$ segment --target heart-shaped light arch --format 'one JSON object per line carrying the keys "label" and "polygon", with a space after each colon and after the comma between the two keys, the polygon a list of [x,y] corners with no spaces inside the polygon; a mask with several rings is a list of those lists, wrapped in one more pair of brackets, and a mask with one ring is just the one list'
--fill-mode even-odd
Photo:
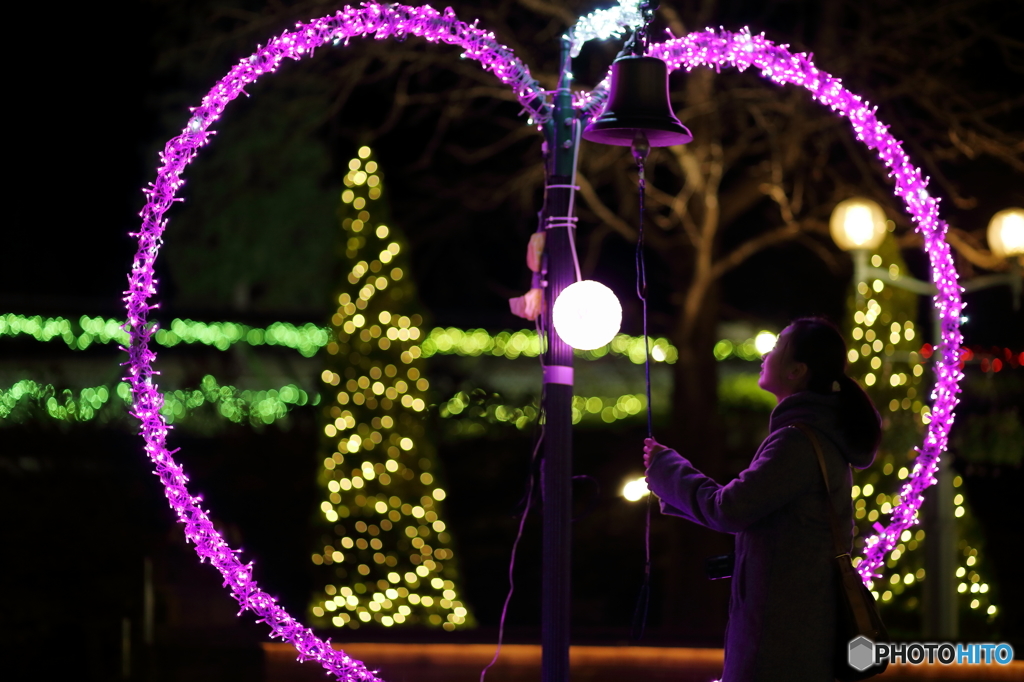
{"label": "heart-shaped light arch", "polygon": [[[428,6],[414,7],[368,3],[308,22],[277,37],[235,66],[205,97],[182,132],[165,145],[155,182],[146,189],[147,203],[143,210],[136,253],[125,298],[130,341],[128,366],[133,398],[132,414],[139,419],[146,449],[170,504],[202,561],[209,560],[224,576],[224,584],[242,608],[268,624],[272,636],[292,642],[302,660],[316,660],[339,680],[369,682],[379,679],[360,662],[335,649],[287,613],[252,577],[252,564],[242,564],[201,507],[202,498],[187,491],[187,477],[166,446],[168,426],[159,412],[163,400],[153,379],[155,354],[148,345],[156,326],[146,323],[156,291],[154,267],[167,223],[165,213],[178,198],[183,171],[212,135],[210,127],[220,118],[227,104],[258,78],[277,69],[285,58],[297,60],[310,56],[317,47],[368,35],[376,39],[411,35],[462,47],[464,57],[474,59],[510,87],[537,125],[551,119],[550,103],[544,91],[510,49],[496,42],[493,34],[459,20],[449,8],[443,14]],[[932,421],[912,477],[904,489],[903,500],[893,513],[893,524],[868,540],[867,556],[858,568],[867,580],[879,568],[903,529],[913,524],[923,489],[930,485],[952,421],[960,372],[958,368],[960,293],[948,246],[943,239],[946,227],[938,218],[936,200],[928,195],[919,170],[911,164],[898,143],[860,99],[843,89],[839,81],[817,70],[804,55],[794,55],[762,38],[743,33],[705,31],[653,46],[650,53],[665,60],[671,67],[732,66],[742,69],[754,65],[775,82],[799,84],[853,122],[858,139],[877,151],[897,179],[896,193],[903,198],[923,235],[939,290],[936,302],[944,328],[936,366],[937,381]],[[584,115],[597,115],[607,94],[604,82],[591,93],[576,98],[576,105]]]}

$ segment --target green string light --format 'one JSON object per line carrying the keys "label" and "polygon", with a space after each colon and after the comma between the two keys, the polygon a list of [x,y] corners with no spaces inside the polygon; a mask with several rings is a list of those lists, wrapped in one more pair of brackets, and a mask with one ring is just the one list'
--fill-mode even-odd
{"label": "green string light", "polygon": [[[57,390],[52,384],[43,384],[27,379],[16,382],[8,390],[0,389],[0,417],[6,425],[20,423],[45,415],[54,420],[65,422],[90,422],[98,419],[104,423],[125,417],[131,402],[129,385],[123,381],[111,386],[84,387],[76,394],[70,389]],[[306,405],[311,402],[308,393],[293,384],[270,390],[241,390],[236,387],[220,385],[213,376],[206,375],[197,389],[166,391],[161,412],[170,424],[182,422],[201,415],[200,410],[204,405],[213,408],[217,417],[235,423],[247,422],[253,425],[268,425],[285,418],[294,407]],[[314,396],[313,404],[319,400]]]}
{"label": "green string light", "polygon": [[[309,323],[298,325],[279,321],[263,328],[232,322],[205,322],[174,318],[168,328],[160,328],[152,337],[156,344],[168,348],[183,344],[202,344],[224,351],[236,344],[280,346],[296,350],[305,357],[312,357],[331,342],[332,329]],[[540,348],[539,338],[534,330],[504,331],[493,334],[481,329],[439,328],[431,329],[419,346],[424,358],[435,355],[490,356],[512,359],[538,356]],[[0,336],[30,336],[43,343],[59,337],[73,350],[84,350],[93,344],[128,343],[127,333],[121,329],[122,320],[83,316],[77,322],[61,317],[26,316],[0,313]],[[644,337],[619,334],[607,346],[589,351],[575,351],[576,356],[586,360],[596,360],[608,355],[626,357],[636,364],[644,363]],[[733,358],[749,361],[759,361],[761,357],[752,338],[741,342],[723,339],[714,346],[714,356],[720,361]],[[650,337],[652,361],[674,365],[678,358],[678,350],[665,338]]]}
{"label": "green string light", "polygon": [[[183,343],[208,345],[223,351],[237,343],[245,343],[252,346],[266,345],[287,347],[299,351],[304,357],[311,357],[328,344],[330,330],[311,323],[296,325],[284,322],[276,322],[263,329],[233,322],[205,322],[174,318],[168,328],[158,330],[154,335],[154,342],[165,347],[173,347]],[[46,342],[59,337],[73,350],[84,350],[94,343],[107,344],[114,342],[123,345],[128,344],[128,335],[121,327],[124,321],[99,317],[82,316],[76,323],[64,317],[44,318],[40,316],[25,316],[13,314],[0,314],[0,336],[30,336],[39,341]]]}

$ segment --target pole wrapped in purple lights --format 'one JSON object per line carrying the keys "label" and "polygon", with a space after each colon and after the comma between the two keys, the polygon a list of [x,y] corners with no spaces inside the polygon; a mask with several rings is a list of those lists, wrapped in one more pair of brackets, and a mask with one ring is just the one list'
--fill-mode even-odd
{"label": "pole wrapped in purple lights", "polygon": [[[351,682],[372,682],[379,678],[365,666],[314,635],[259,588],[252,575],[252,564],[243,564],[213,526],[199,496],[191,496],[186,486],[188,479],[166,444],[169,427],[159,412],[164,400],[153,382],[155,353],[148,346],[156,327],[147,322],[156,290],[154,266],[167,224],[166,215],[183,184],[182,173],[213,134],[211,127],[245,86],[276,70],[286,58],[297,60],[310,56],[317,47],[345,42],[354,37],[371,36],[376,39],[413,35],[461,47],[465,57],[476,60],[512,89],[535,124],[545,123],[552,115],[550,99],[510,49],[497,43],[493,34],[459,20],[449,8],[443,14],[428,6],[414,7],[369,2],[311,21],[279,36],[236,65],[204,98],[183,131],[165,145],[156,181],[146,189],[147,203],[141,213],[142,227],[136,234],[138,245],[125,298],[130,338],[128,367],[133,399],[132,414],[139,419],[146,450],[165,489],[166,496],[202,562],[208,560],[223,574],[224,583],[243,610],[249,610],[270,627],[271,635],[293,643],[301,660],[316,660],[336,678]],[[935,362],[936,380],[931,422],[910,481],[905,486],[889,527],[875,526],[879,534],[868,539],[865,559],[857,567],[865,581],[874,577],[903,530],[915,523],[924,488],[934,483],[938,459],[945,449],[961,375],[957,361],[960,345],[959,318],[963,306],[949,248],[943,238],[947,227],[938,217],[938,202],[926,192],[926,181],[869,107],[834,78],[816,69],[805,55],[794,55],[760,36],[708,30],[652,46],[648,54],[664,59],[672,69],[702,66],[748,68],[755,65],[768,78],[780,84],[791,83],[807,88],[815,97],[852,122],[857,138],[878,153],[896,178],[896,194],[904,200],[925,241],[939,293],[935,300],[942,326],[942,342]],[[585,117],[598,116],[608,92],[604,82],[591,92],[575,96],[575,105]]]}
{"label": "pole wrapped in purple lights", "polygon": [[939,200],[927,192],[927,180],[910,160],[900,143],[877,117],[873,107],[843,87],[840,80],[816,68],[806,54],[795,54],[761,36],[751,35],[747,28],[738,33],[708,29],[651,46],[647,54],[666,61],[670,70],[706,66],[718,69],[726,65],[743,71],[751,67],[759,68],[764,77],[780,85],[793,84],[805,88],[816,99],[850,121],[857,140],[876,152],[895,180],[894,194],[902,199],[923,238],[937,292],[934,303],[941,326],[941,343],[934,362],[935,381],[931,418],[911,475],[900,491],[900,502],[892,511],[889,525],[873,524],[877,533],[865,540],[865,555],[856,568],[867,583],[877,578],[888,554],[895,548],[903,531],[917,523],[924,490],[935,483],[939,460],[947,446],[962,375],[958,361],[963,338],[959,326],[963,307],[960,288],[949,245],[945,240],[948,225],[939,218]]}

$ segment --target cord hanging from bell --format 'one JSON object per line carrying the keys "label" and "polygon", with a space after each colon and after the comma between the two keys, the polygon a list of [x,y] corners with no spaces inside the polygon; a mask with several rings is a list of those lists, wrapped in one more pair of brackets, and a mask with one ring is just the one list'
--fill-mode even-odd
{"label": "cord hanging from bell", "polygon": [[[637,293],[642,305],[647,407],[647,438],[653,437],[646,273],[644,246],[644,202],[646,186],[645,165],[651,147],[662,147],[689,143],[694,137],[673,113],[669,97],[667,65],[662,60],[647,56],[647,34],[658,0],[649,0],[640,7],[645,21],[635,31],[612,66],[608,101],[602,113],[588,124],[582,135],[588,141],[611,145],[631,147],[638,174],[639,206],[639,221],[636,253]],[[632,639],[642,639],[646,624],[650,592],[651,560],[650,541],[652,497],[648,494],[645,527],[645,564],[643,581],[636,605],[632,627]]]}
{"label": "cord hanging from bell", "polygon": [[[635,256],[636,262],[636,291],[642,305],[643,336],[645,349],[645,370],[647,438],[653,438],[652,404],[650,366],[650,348],[648,327],[646,266],[644,248],[644,202],[646,186],[645,173],[645,163],[649,154],[650,146],[644,130],[636,130],[632,144],[632,154],[637,166],[638,178],[638,194],[639,218],[637,243]],[[635,609],[631,635],[634,642],[643,638],[649,606],[651,566],[650,533],[653,495],[648,492],[645,513],[645,559],[643,580]]]}

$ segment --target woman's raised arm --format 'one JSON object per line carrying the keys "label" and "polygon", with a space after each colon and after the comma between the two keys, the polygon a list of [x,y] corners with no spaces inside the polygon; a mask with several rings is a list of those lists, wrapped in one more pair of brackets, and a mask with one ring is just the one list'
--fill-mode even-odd
{"label": "woman's raised arm", "polygon": [[812,485],[815,477],[820,477],[812,446],[806,436],[794,428],[785,428],[770,436],[758,456],[738,478],[723,486],[706,476],[674,450],[654,452],[647,473],[648,488],[660,497],[663,513],[680,516],[717,531],[731,533],[739,532],[782,506]]}

